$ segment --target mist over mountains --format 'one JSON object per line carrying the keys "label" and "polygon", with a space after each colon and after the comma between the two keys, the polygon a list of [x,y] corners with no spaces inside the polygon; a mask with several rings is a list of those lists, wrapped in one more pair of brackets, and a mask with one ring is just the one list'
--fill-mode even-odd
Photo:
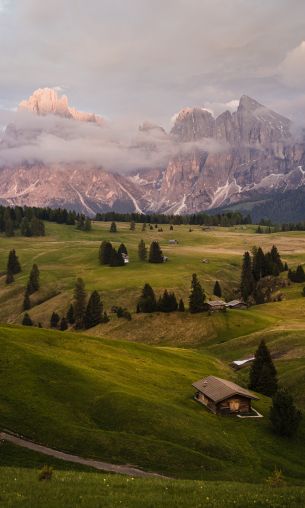
{"label": "mist over mountains", "polygon": [[289,120],[243,94],[235,112],[225,111],[215,118],[210,111],[200,107],[183,109],[175,115],[172,129],[168,133],[160,126],[147,122],[138,127],[127,121],[112,122],[93,113],[84,113],[70,106],[66,96],[60,96],[56,90],[46,88],[35,91],[29,99],[21,102],[16,112],[0,112],[0,124],[5,125],[0,142],[0,203],[8,205],[23,205],[73,208],[88,215],[110,210],[132,212],[191,213],[251,201],[265,200],[274,195],[278,196],[304,188],[305,149],[304,134]]}

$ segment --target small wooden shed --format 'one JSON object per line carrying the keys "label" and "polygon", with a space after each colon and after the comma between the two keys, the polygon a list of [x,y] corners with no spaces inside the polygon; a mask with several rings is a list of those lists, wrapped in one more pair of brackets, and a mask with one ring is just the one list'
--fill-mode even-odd
{"label": "small wooden shed", "polygon": [[215,414],[246,414],[251,412],[251,400],[258,400],[258,398],[250,392],[242,387],[230,381],[213,376],[209,376],[191,384],[196,389],[195,400],[196,400],[204,405]]}

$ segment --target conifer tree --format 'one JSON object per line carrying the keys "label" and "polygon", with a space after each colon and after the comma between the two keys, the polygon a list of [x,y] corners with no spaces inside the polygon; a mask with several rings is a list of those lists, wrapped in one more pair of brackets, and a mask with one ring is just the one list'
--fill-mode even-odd
{"label": "conifer tree", "polygon": [[121,254],[119,255],[126,254],[124,255],[128,256],[128,252],[126,246],[122,243],[121,243],[118,249],[118,254]]}
{"label": "conifer tree", "polygon": [[146,229],[146,223],[144,223],[143,222],[141,231],[144,232]]}
{"label": "conifer tree", "polygon": [[34,215],[30,223],[30,228],[31,234],[29,235],[23,235],[26,236],[45,236],[45,230],[44,223],[40,220]]}
{"label": "conifer tree", "polygon": [[23,303],[23,310],[29,310],[31,308],[31,304],[29,294],[27,288],[25,291]]}
{"label": "conifer tree", "polygon": [[68,326],[68,323],[66,318],[64,317],[62,317],[60,321],[60,330],[63,331],[67,330]]}
{"label": "conifer tree", "polygon": [[12,272],[10,271],[8,272],[7,272],[6,276],[5,283],[8,285],[14,282],[14,276]]}
{"label": "conifer tree", "polygon": [[60,316],[56,312],[52,312],[52,314],[50,320],[50,324],[51,328],[57,328],[58,324],[60,320]]}
{"label": "conifer tree", "polygon": [[300,424],[302,417],[301,411],[297,409],[294,403],[293,397],[284,389],[279,389],[274,395],[272,401],[272,405],[270,411],[270,419],[274,432],[279,435],[289,437],[296,433]]}
{"label": "conifer tree", "polygon": [[107,241],[102,241],[102,242],[99,249],[99,258],[100,264],[104,265],[108,265],[110,264],[113,248],[111,243]]}
{"label": "conifer tree", "polygon": [[28,218],[24,216],[21,222],[20,231],[21,235],[27,237],[31,237],[32,235],[32,231],[30,222]]}
{"label": "conifer tree", "polygon": [[76,329],[80,329],[84,327],[84,321],[86,309],[86,294],[84,281],[80,278],[77,278],[75,285],[74,292],[74,303],[73,307],[74,309],[74,313],[75,325]]}
{"label": "conifer tree", "polygon": [[284,269],[284,268],[280,255],[276,246],[274,244],[270,252],[273,263],[276,265],[279,273],[283,271]]}
{"label": "conifer tree", "polygon": [[304,270],[302,265],[298,265],[297,269],[296,270],[296,282],[305,282],[305,275]]}
{"label": "conifer tree", "polygon": [[113,248],[112,251],[110,261],[110,266],[113,267],[124,266],[125,264],[124,259],[121,253],[117,252],[115,248]]}
{"label": "conifer tree", "polygon": [[288,271],[289,267],[288,269],[288,265],[286,261],[284,264],[284,271]]}
{"label": "conifer tree", "polygon": [[143,288],[141,295],[139,299],[137,307],[139,311],[140,312],[147,313],[151,313],[156,311],[157,305],[155,294],[151,286],[147,283],[146,283]]}
{"label": "conifer tree", "polygon": [[270,354],[269,350],[266,345],[264,340],[262,340],[255,354],[255,358],[251,366],[249,380],[249,388],[269,396],[273,395],[277,389],[277,373]]}
{"label": "conifer tree", "polygon": [[245,252],[243,258],[242,270],[241,277],[241,282],[240,289],[242,297],[246,302],[252,293],[254,289],[254,280],[252,272],[252,268],[251,257],[249,253],[250,252]]}
{"label": "conifer tree", "polygon": [[203,312],[204,310],[205,294],[199,281],[196,274],[193,274],[192,277],[191,287],[189,299],[189,311],[192,313],[196,313]]}
{"label": "conifer tree", "polygon": [[159,299],[157,308],[162,312],[172,312],[177,310],[178,306],[176,298],[174,293],[169,293],[166,289],[163,294]]}
{"label": "conifer tree", "polygon": [[131,231],[135,231],[136,225],[135,226],[135,221],[131,221],[130,225],[130,229]]}
{"label": "conifer tree", "polygon": [[216,296],[220,298],[222,297],[222,292],[221,287],[219,281],[216,281],[214,286],[213,293]]}
{"label": "conifer tree", "polygon": [[23,317],[22,324],[22,325],[29,326],[33,326],[33,322],[29,314],[27,313],[25,313]]}
{"label": "conifer tree", "polygon": [[265,260],[265,256],[263,251],[261,247],[257,247],[259,248],[253,248],[253,261],[252,268],[253,274],[255,281],[259,281],[260,279],[266,275]]}
{"label": "conifer tree", "polygon": [[33,294],[35,292],[39,289],[40,285],[39,279],[40,275],[39,270],[37,264],[33,264],[32,270],[31,270],[28,283],[27,288],[29,295]]}
{"label": "conifer tree", "polygon": [[110,233],[116,233],[117,231],[117,227],[115,222],[112,222],[110,228]]}
{"label": "conifer tree", "polygon": [[97,291],[93,291],[89,298],[88,303],[86,308],[85,319],[85,326],[87,329],[95,326],[102,322],[102,316],[103,306],[99,295]]}
{"label": "conifer tree", "polygon": [[7,265],[7,272],[11,272],[12,274],[16,274],[20,272],[21,272],[21,268],[19,260],[16,254],[15,248],[9,252],[9,253]]}
{"label": "conifer tree", "polygon": [[90,219],[88,218],[86,218],[84,225],[84,231],[91,231],[92,229],[92,224]]}
{"label": "conifer tree", "polygon": [[70,304],[70,305],[67,312],[66,318],[68,323],[72,325],[75,323],[74,314],[74,309],[72,304]]}
{"label": "conifer tree", "polygon": [[10,237],[14,236],[14,229],[13,222],[10,216],[8,216],[5,220],[5,235],[8,237]]}
{"label": "conifer tree", "polygon": [[184,312],[185,310],[185,308],[184,304],[183,299],[180,299],[179,302],[178,307],[178,311],[180,312]]}
{"label": "conifer tree", "polygon": [[149,259],[148,259],[150,263],[163,263],[164,259],[163,258],[162,250],[161,250],[158,242],[157,241],[153,241],[150,246],[149,257]]}
{"label": "conifer tree", "polygon": [[138,256],[140,261],[146,261],[147,259],[147,249],[145,245],[145,242],[141,239],[138,245]]}

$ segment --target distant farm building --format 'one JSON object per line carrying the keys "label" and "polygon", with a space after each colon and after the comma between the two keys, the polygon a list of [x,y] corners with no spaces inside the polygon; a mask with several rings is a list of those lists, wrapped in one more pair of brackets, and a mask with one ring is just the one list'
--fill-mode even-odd
{"label": "distant farm building", "polygon": [[202,263],[206,263],[205,264],[209,263],[209,260],[207,259],[202,259]]}
{"label": "distant farm building", "polygon": [[168,243],[171,244],[178,244],[179,242],[175,239],[170,239]]}
{"label": "distant farm building", "polygon": [[167,262],[168,261],[168,257],[163,255],[163,262]]}
{"label": "distant farm building", "polygon": [[252,410],[251,404],[252,400],[258,400],[258,398],[249,391],[230,381],[213,376],[209,376],[191,384],[196,390],[195,399],[206,407],[215,414],[223,415],[234,414],[250,414]]}
{"label": "distant farm building", "polygon": [[231,301],[226,303],[226,307],[228,308],[235,309],[246,309],[248,307],[246,303],[240,300],[233,300]]}
{"label": "distant farm building", "polygon": [[220,300],[212,300],[214,301],[209,301],[205,302],[207,303],[208,310],[213,311],[218,311],[225,310],[226,308],[226,304],[224,301]]}
{"label": "distant farm building", "polygon": [[123,253],[122,252],[122,256],[125,264],[128,264],[129,262],[129,256],[127,254]]}

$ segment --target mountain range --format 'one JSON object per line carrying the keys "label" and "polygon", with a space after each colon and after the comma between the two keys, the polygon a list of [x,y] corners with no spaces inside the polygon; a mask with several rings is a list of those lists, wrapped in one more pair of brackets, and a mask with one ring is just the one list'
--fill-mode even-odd
{"label": "mountain range", "polygon": [[89,215],[106,211],[135,212],[190,213],[249,202],[265,201],[275,195],[280,199],[283,194],[305,188],[305,134],[288,119],[269,109],[250,97],[243,95],[235,112],[226,111],[215,118],[212,113],[203,108],[185,108],[176,115],[171,131],[167,132],[161,127],[147,122],[140,126],[135,136],[128,142],[113,136],[109,121],[94,114],[81,112],[69,106],[67,97],[59,95],[54,89],[37,89],[29,99],[21,102],[13,121],[7,124],[0,141],[0,204],[60,207],[71,208]]}

